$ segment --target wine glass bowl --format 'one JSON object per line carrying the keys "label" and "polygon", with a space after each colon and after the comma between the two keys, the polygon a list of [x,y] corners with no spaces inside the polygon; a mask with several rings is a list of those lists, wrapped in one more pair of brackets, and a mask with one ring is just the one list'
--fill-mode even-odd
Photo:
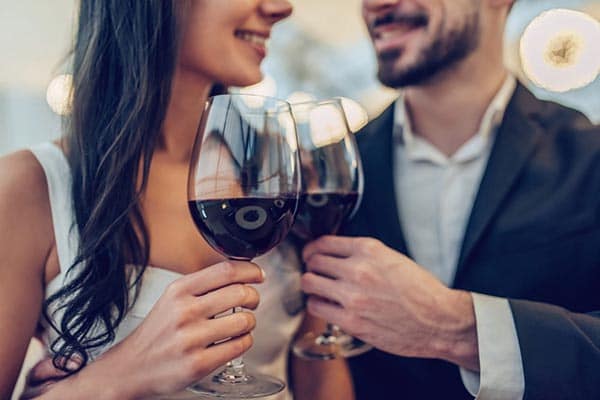
{"label": "wine glass bowl", "polygon": [[358,203],[362,189],[362,174],[360,161],[353,138],[352,139],[339,98],[323,101],[311,101],[292,105],[292,109],[297,126],[302,173],[302,192],[299,208],[292,231],[303,240],[312,240],[324,235],[336,233],[345,219]]}
{"label": "wine glass bowl", "polygon": [[[358,208],[363,190],[363,179],[361,163],[355,139],[347,120],[343,105],[342,99],[337,98],[321,101],[309,101],[291,105],[297,127],[302,173],[302,192],[295,223],[292,229],[295,235],[304,241],[314,240],[324,235],[335,235],[341,226]],[[328,324],[326,331],[321,333],[309,332],[293,344],[293,351],[297,356],[307,359],[327,360],[342,356],[357,355],[369,349],[367,345],[342,332],[337,326]]]}
{"label": "wine glass bowl", "polygon": [[[289,104],[281,100],[261,96],[242,94],[230,94],[212,97],[207,101],[192,150],[188,180],[188,206],[193,219],[203,238],[217,251],[231,259],[248,261],[269,251],[283,240],[291,228],[298,205],[301,182],[297,139],[294,121]],[[241,357],[228,363],[222,371],[191,386],[189,390],[207,397],[238,399],[260,398],[277,393],[286,386],[278,378],[247,372]]]}

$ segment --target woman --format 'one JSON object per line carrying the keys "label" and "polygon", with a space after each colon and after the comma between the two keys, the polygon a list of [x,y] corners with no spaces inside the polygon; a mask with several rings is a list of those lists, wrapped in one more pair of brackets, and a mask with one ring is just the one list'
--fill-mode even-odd
{"label": "woman", "polygon": [[[189,155],[202,107],[215,82],[233,86],[247,86],[261,80],[260,64],[266,53],[265,43],[274,24],[292,13],[288,0],[217,0],[165,1],[82,0],[75,46],[73,104],[66,136],[55,144],[44,144],[0,159],[0,252],[3,256],[0,265],[0,398],[9,398],[28,343],[39,322],[54,357],[54,365],[66,374],[51,386],[38,386],[39,398],[135,398],[164,397],[176,393],[251,347],[255,318],[248,312],[217,319],[211,317],[236,305],[255,309],[260,294],[250,284],[262,282],[263,271],[253,263],[227,262],[205,243],[192,223],[185,200]],[[285,377],[287,348],[300,317],[281,312],[282,295],[295,285],[292,273],[276,272],[282,263],[290,263],[289,249],[281,248],[261,260],[271,282],[260,288],[267,308],[260,318],[279,331],[255,335],[257,358],[264,371]],[[339,384],[350,387],[343,363],[294,365],[296,398],[349,398]],[[230,336],[236,338],[218,345],[210,345]]]}

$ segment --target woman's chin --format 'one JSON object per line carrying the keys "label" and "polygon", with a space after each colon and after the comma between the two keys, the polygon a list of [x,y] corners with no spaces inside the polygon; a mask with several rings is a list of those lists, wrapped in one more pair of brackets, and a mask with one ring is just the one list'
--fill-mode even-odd
{"label": "woman's chin", "polygon": [[255,77],[249,77],[245,79],[241,79],[236,82],[235,84],[231,84],[230,86],[241,87],[241,88],[255,85],[261,82],[263,78],[262,74],[259,75]]}
{"label": "woman's chin", "polygon": [[264,76],[260,68],[252,66],[254,67],[240,67],[236,74],[231,76],[226,85],[229,86],[242,87],[246,87],[254,85],[262,81]]}

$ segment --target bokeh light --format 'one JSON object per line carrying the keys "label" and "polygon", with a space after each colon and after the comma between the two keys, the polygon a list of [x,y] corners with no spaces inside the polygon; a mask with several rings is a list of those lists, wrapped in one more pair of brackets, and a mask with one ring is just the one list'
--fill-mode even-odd
{"label": "bokeh light", "polygon": [[53,79],[48,86],[46,93],[46,99],[48,104],[53,111],[54,112],[59,115],[64,116],[69,114],[71,109],[72,90],[73,78],[71,74],[62,74]]}
{"label": "bokeh light", "polygon": [[306,102],[315,101],[317,98],[313,95],[307,92],[297,91],[298,92],[294,92],[288,96],[286,100],[291,104],[303,103]]}
{"label": "bokeh light", "polygon": [[277,84],[275,80],[270,75],[265,75],[262,81],[254,85],[249,86],[238,89],[233,91],[245,94],[250,94],[271,97],[275,97],[277,93]]}
{"label": "bokeh light", "polygon": [[340,97],[340,98],[349,127],[352,132],[355,133],[364,127],[369,121],[368,114],[365,108],[360,104],[354,100],[344,97]]}
{"label": "bokeh light", "polygon": [[541,14],[528,25],[523,34],[520,43],[520,53],[523,69],[527,77],[538,86],[556,92],[564,92],[586,86],[595,80],[600,72],[600,23],[589,15],[582,12],[565,9],[552,9]]}

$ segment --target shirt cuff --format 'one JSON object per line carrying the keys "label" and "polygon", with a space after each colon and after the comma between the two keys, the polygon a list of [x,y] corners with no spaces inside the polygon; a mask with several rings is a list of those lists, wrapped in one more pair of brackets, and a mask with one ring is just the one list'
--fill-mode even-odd
{"label": "shirt cuff", "polygon": [[460,374],[466,389],[478,400],[521,400],[524,395],[525,383],[520,348],[513,317],[508,300],[476,293],[472,293],[476,320],[480,368],[479,373],[460,368]]}

